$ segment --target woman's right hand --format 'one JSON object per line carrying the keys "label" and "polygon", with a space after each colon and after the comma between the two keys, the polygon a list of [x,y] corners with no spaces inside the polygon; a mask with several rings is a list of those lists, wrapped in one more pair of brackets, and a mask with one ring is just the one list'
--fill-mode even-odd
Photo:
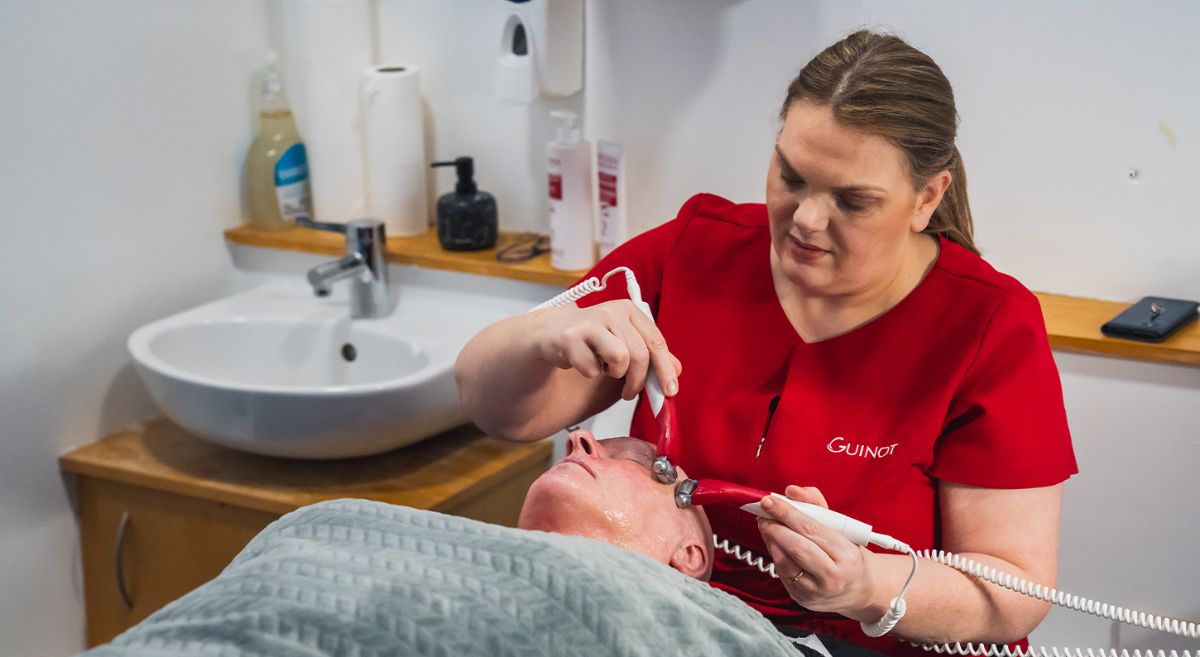
{"label": "woman's right hand", "polygon": [[626,400],[635,398],[643,388],[652,367],[666,395],[673,396],[678,389],[678,377],[681,371],[681,363],[668,349],[664,338],[656,325],[629,300],[614,300],[586,308],[573,305],[542,310],[542,320],[530,336],[536,353],[544,360],[562,369],[574,369],[586,378],[593,379],[603,375],[624,380],[621,397]]}

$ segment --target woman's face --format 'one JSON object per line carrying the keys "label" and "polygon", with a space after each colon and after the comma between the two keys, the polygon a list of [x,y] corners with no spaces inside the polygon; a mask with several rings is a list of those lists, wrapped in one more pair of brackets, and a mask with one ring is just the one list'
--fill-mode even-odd
{"label": "woman's face", "polygon": [[838,123],[828,107],[801,100],[790,107],[771,156],[766,195],[774,253],[773,266],[805,295],[827,297],[865,294],[884,289],[899,275],[905,257],[915,247],[913,237],[925,228],[945,186],[938,184],[947,173],[940,174],[924,190],[914,190],[903,152],[883,138]]}

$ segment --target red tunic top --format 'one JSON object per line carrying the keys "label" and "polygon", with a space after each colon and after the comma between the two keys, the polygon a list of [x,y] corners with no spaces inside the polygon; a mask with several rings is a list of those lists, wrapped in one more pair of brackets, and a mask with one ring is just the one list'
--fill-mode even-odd
{"label": "red tunic top", "polygon": [[[1039,487],[1059,483],[1077,471],[1065,415],[1061,387],[1037,298],[1013,278],[998,272],[972,252],[941,238],[938,259],[924,280],[892,310],[846,334],[811,344],[798,336],[780,306],[771,278],[768,216],[764,204],[737,205],[713,195],[697,195],[687,202],[674,220],[634,238],[604,258],[588,276],[601,275],[622,264],[633,269],[670,349],[684,363],[676,403],[681,440],[681,464],[691,477],[721,479],[780,492],[789,484],[818,486],[831,506],[919,549],[940,547],[936,480],[993,488]],[[811,612],[797,605],[779,582],[721,554],[714,568],[712,584],[738,596],[773,621],[838,636],[894,655],[909,652],[889,637],[873,640],[862,634],[857,622],[835,614]],[[706,507],[715,533],[765,555],[754,517],[731,505]],[[657,425],[644,399],[635,410],[630,434],[650,440],[657,438]],[[620,276],[609,279],[609,288],[583,298],[581,307],[627,296]],[[776,395],[780,398],[768,426],[769,409]]]}

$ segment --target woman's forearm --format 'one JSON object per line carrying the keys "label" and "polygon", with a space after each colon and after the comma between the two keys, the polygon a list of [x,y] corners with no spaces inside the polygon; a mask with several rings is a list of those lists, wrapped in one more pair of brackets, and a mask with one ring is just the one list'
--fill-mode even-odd
{"label": "woman's forearm", "polygon": [[[473,338],[460,352],[455,369],[461,403],[468,416],[484,431],[497,438],[523,441],[543,438],[602,409],[605,404],[599,399],[615,382],[585,378],[574,370],[561,369],[545,359],[540,352],[539,329],[545,325],[547,313],[570,312],[570,309],[552,309],[509,318],[489,326]],[[609,404],[615,400],[617,392],[613,392]]]}
{"label": "woman's forearm", "polygon": [[[917,643],[951,643],[963,641],[995,643],[1008,643],[1026,637],[1044,618],[1049,610],[1049,604],[1002,588],[933,561],[920,559],[915,580],[905,596],[908,611],[890,634]],[[864,607],[848,615],[860,621],[874,622],[884,615],[891,599],[898,594],[911,569],[912,559],[906,555],[873,553],[870,559],[871,597]],[[966,553],[961,555],[1015,576],[1033,580],[1031,575],[1010,562],[983,554]]]}
{"label": "woman's forearm", "polygon": [[454,367],[462,405],[468,416],[483,430],[494,437],[515,440],[530,440],[547,435],[553,431],[538,435],[539,410],[549,406],[556,367],[537,357],[534,344],[527,338],[533,327],[527,315],[506,319],[489,326],[469,341],[460,353]]}

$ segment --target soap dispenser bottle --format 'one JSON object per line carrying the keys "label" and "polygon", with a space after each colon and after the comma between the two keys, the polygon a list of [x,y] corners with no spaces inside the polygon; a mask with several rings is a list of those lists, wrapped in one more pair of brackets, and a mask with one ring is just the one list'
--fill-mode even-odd
{"label": "soap dispenser bottle", "polygon": [[283,91],[282,80],[277,68],[278,56],[275,51],[268,51],[262,82],[260,102],[260,129],[249,149],[245,166],[246,185],[249,204],[249,225],[273,231],[290,225],[298,215],[311,216],[309,179],[305,146],[301,140]]}
{"label": "soap dispenser bottle", "polygon": [[594,216],[592,194],[592,154],[589,142],[581,139],[574,111],[551,111],[551,116],[560,121],[555,140],[547,145],[551,257],[552,268],[563,270],[579,270],[589,268],[595,264]]}
{"label": "soap dispenser bottle", "polygon": [[455,166],[457,177],[455,191],[441,196],[437,204],[437,231],[439,241],[443,249],[453,251],[467,251],[488,249],[495,246],[498,233],[497,205],[492,194],[479,190],[473,178],[474,172],[473,158],[463,156],[451,161],[435,162],[432,167]]}

